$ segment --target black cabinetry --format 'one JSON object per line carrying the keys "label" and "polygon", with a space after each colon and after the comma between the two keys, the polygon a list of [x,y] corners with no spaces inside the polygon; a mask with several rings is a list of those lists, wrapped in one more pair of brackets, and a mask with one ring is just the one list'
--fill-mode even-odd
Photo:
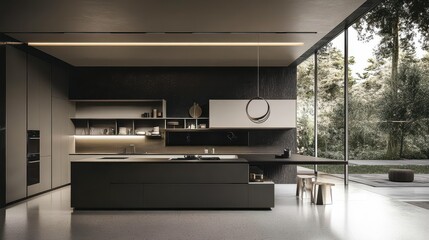
{"label": "black cabinetry", "polygon": [[274,184],[270,182],[257,184],[249,183],[248,178],[249,172],[247,163],[210,163],[206,162],[172,163],[114,162],[72,162],[71,205],[76,209],[131,209],[135,208],[148,209],[236,209],[269,208],[274,207]]}

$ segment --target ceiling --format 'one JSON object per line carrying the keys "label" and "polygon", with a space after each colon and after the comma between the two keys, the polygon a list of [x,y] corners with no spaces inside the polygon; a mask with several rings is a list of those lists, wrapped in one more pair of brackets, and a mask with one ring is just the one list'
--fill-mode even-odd
{"label": "ceiling", "polygon": [[[16,0],[3,2],[0,11],[0,31],[20,41],[27,42],[303,42],[305,46],[291,47],[259,47],[260,66],[287,66],[293,62],[363,4],[365,0],[272,0],[268,1],[254,0],[181,0],[124,0],[120,1],[108,0]],[[257,47],[54,47],[37,47],[37,48],[74,66],[257,66]],[[192,34],[188,32],[198,32],[198,34]]]}

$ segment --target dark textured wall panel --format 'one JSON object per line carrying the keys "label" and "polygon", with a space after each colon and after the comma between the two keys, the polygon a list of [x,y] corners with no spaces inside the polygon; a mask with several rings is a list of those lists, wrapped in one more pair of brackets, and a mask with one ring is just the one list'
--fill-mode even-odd
{"label": "dark textured wall panel", "polygon": [[[76,69],[70,87],[70,99],[166,99],[168,117],[183,117],[188,116],[187,111],[194,101],[198,102],[203,108],[203,116],[208,116],[208,99],[244,99],[256,96],[257,92],[257,69],[253,67],[180,67],[127,68],[111,67],[82,67]],[[260,92],[262,97],[276,99],[296,99],[296,72],[294,68],[271,67],[273,68],[261,68],[260,75]]]}
{"label": "dark textured wall panel", "polygon": [[[70,86],[70,99],[167,99],[167,117],[187,117],[189,108],[194,101],[199,103],[203,110],[203,118],[208,116],[208,105],[209,99],[247,99],[257,95],[257,68],[253,67],[80,67],[75,69]],[[296,68],[282,67],[262,67],[260,71],[260,96],[269,99],[296,99]],[[296,132],[292,130],[259,130],[249,132],[249,146],[276,146],[280,149],[284,147],[295,149],[295,138]]]}
{"label": "dark textured wall panel", "polygon": [[166,132],[166,146],[249,146],[249,135],[248,131],[217,130],[215,131],[193,132]]}
{"label": "dark textured wall panel", "polygon": [[272,181],[275,183],[284,183],[291,184],[296,183],[297,167],[296,165],[255,165],[262,170],[264,174],[264,178]]}

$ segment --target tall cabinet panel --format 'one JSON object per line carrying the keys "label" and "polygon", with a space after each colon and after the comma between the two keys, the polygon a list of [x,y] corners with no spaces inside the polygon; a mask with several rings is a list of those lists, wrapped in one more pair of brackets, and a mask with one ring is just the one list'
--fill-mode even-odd
{"label": "tall cabinet panel", "polygon": [[70,119],[71,116],[74,116],[74,104],[68,100],[68,70],[65,68],[57,66],[52,68],[52,186],[53,188],[70,183],[70,169],[69,152],[70,144],[72,144],[72,136],[74,133],[74,126]]}
{"label": "tall cabinet panel", "polygon": [[28,55],[28,73],[27,86],[28,86],[27,93],[28,91],[27,108],[28,112],[27,116],[28,130],[40,130],[40,183],[32,185],[28,187],[28,196],[51,189],[51,65],[48,63],[38,58]]}
{"label": "tall cabinet panel", "polygon": [[6,49],[6,204],[25,197],[27,192],[26,179],[26,170],[27,166],[26,159],[26,124],[27,114],[25,110],[27,105],[26,98],[27,84],[26,68],[27,64],[26,53],[9,46]]}
{"label": "tall cabinet panel", "polygon": [[6,172],[5,168],[6,166],[5,160],[6,162],[6,150],[5,146],[6,142],[5,136],[6,124],[6,46],[0,46],[0,209],[6,204]]}

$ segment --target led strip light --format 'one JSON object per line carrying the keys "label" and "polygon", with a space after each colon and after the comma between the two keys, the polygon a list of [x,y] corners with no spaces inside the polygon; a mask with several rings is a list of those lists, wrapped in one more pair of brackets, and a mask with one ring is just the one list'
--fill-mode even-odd
{"label": "led strip light", "polygon": [[262,43],[254,42],[28,42],[28,46],[41,47],[254,47],[258,46],[265,47],[295,47],[302,46],[305,44],[302,42],[260,42]]}

